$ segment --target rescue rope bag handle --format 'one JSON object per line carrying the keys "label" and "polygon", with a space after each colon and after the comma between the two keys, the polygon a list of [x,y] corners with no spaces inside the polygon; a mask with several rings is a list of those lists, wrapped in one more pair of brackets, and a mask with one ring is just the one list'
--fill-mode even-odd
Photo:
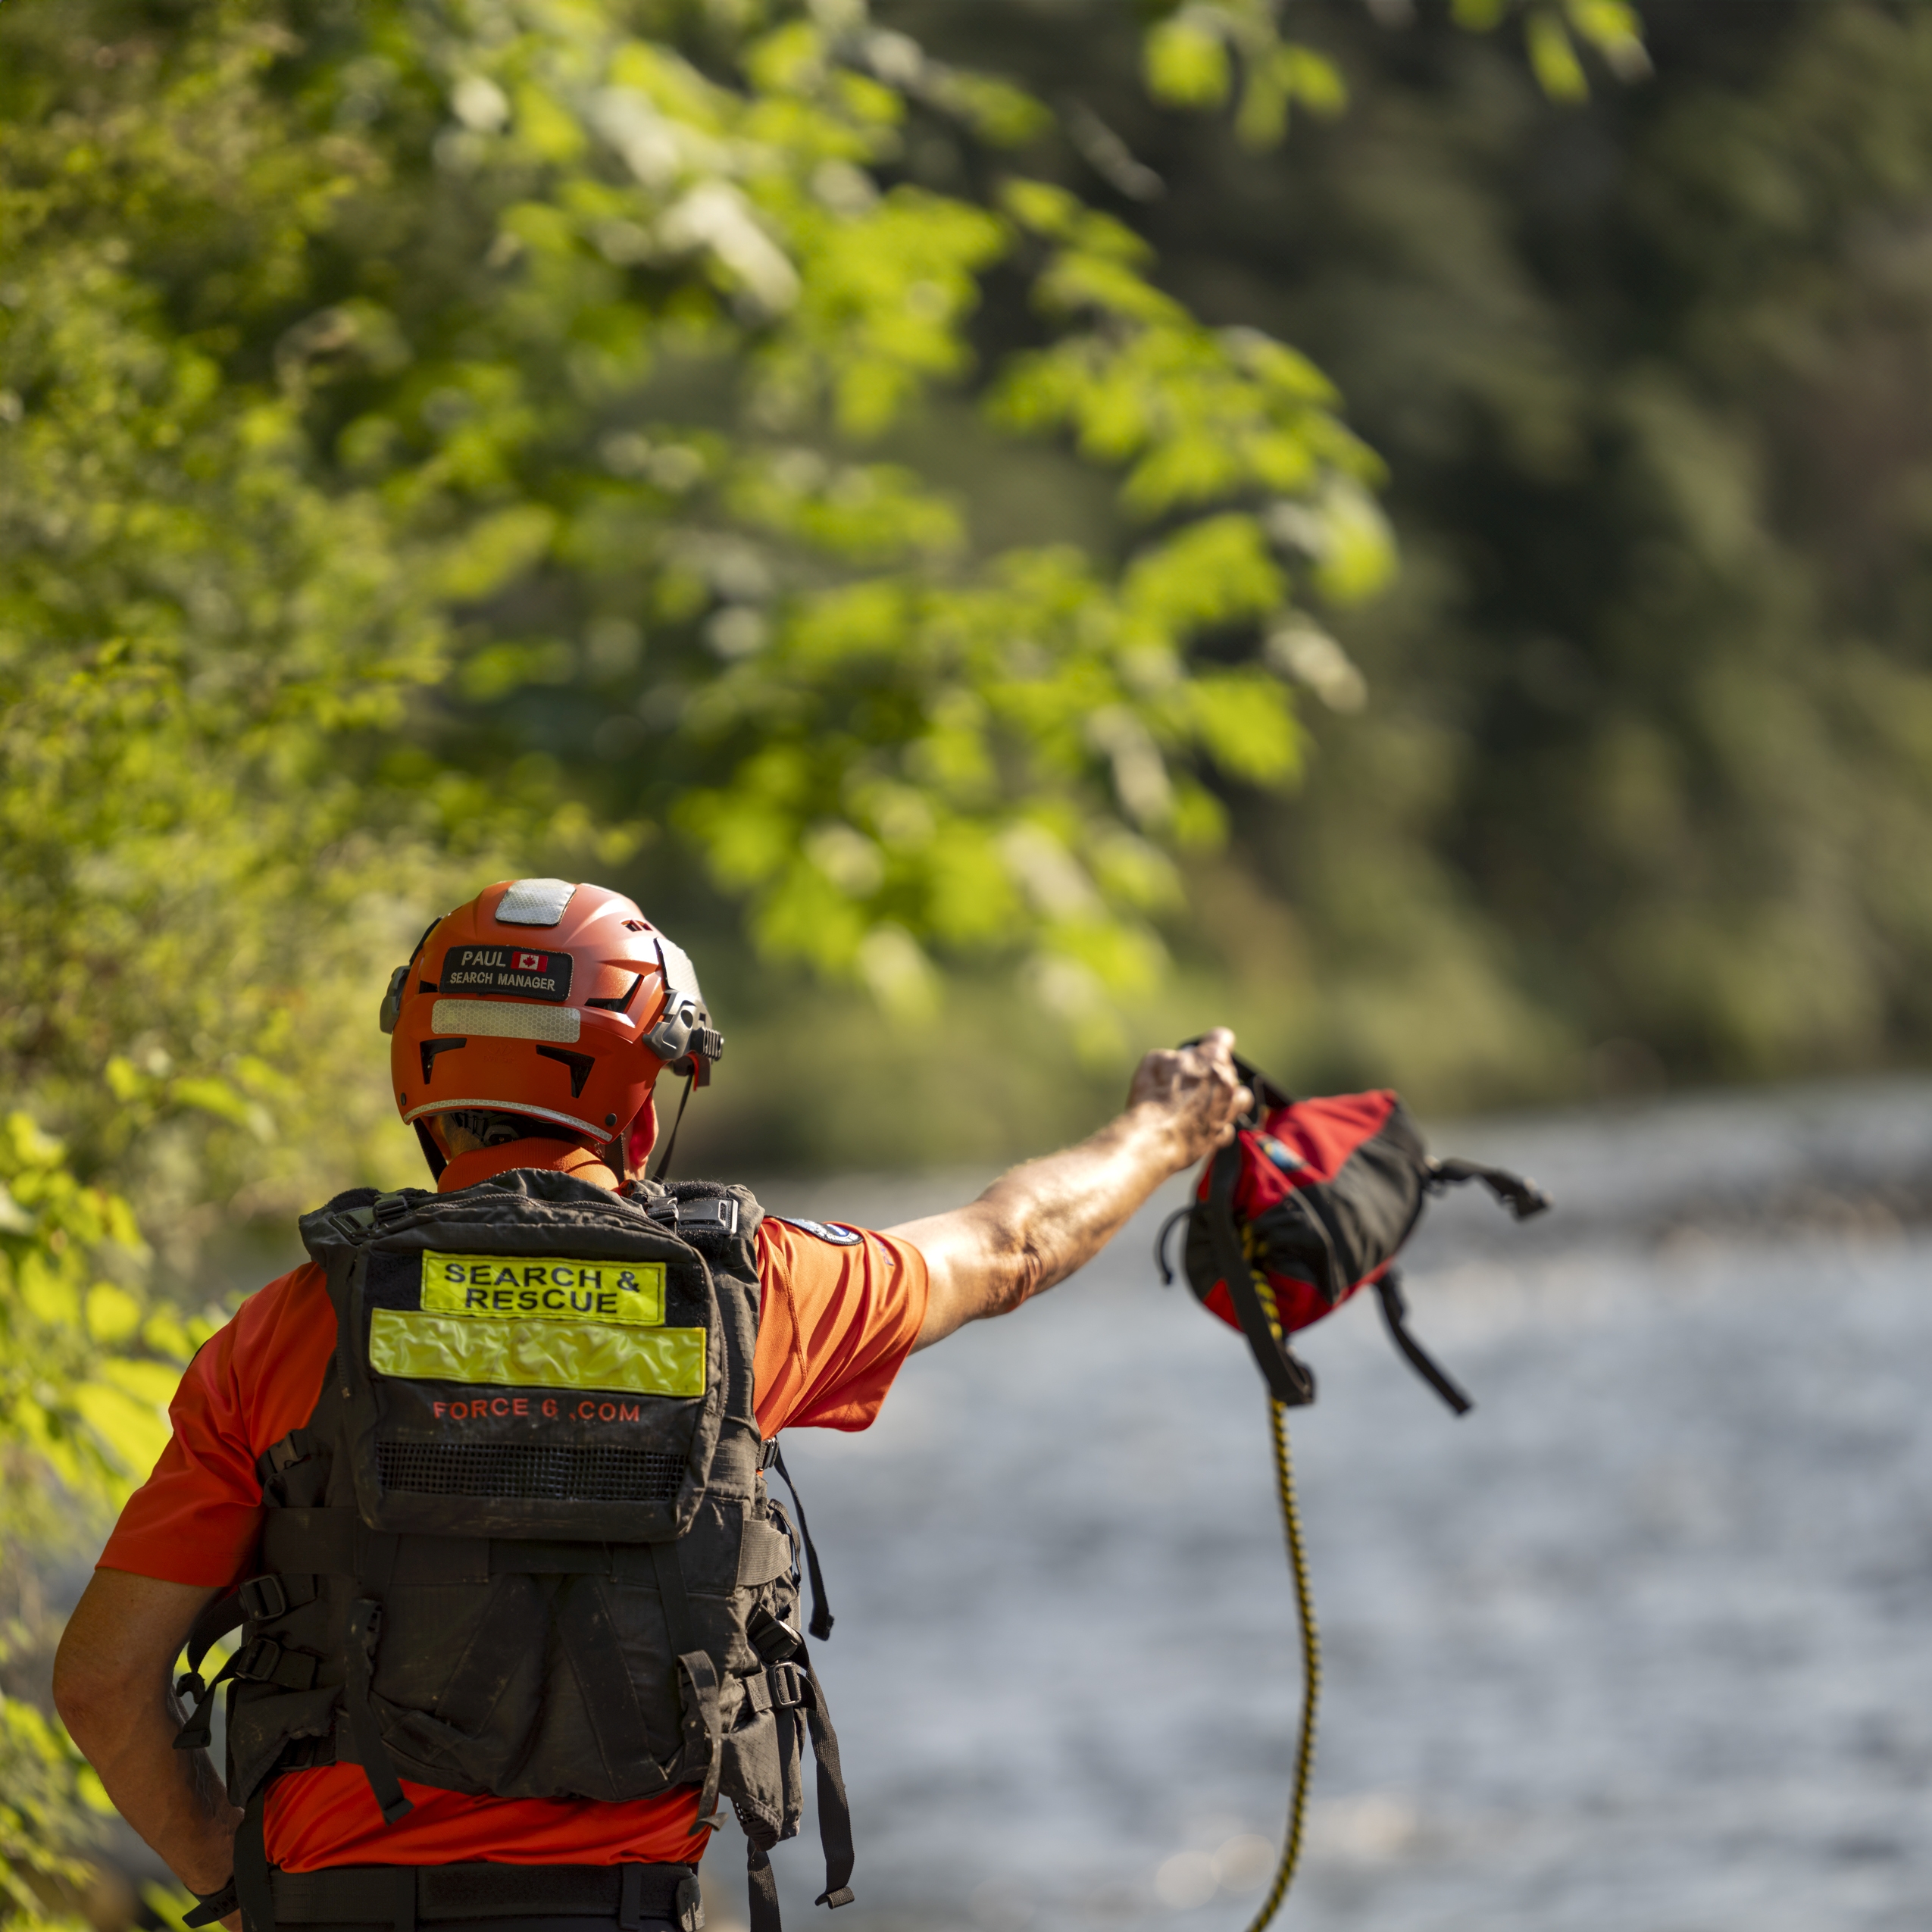
{"label": "rescue rope bag handle", "polygon": [[1207,1208],[1207,1227],[1218,1269],[1251,1350],[1274,1399],[1284,1407],[1308,1405],[1315,1399],[1315,1384],[1312,1372],[1286,1347],[1279,1325],[1262,1307],[1254,1270],[1239,1244],[1232,1214],[1233,1190],[1241,1168],[1239,1142],[1232,1142],[1214,1155]]}

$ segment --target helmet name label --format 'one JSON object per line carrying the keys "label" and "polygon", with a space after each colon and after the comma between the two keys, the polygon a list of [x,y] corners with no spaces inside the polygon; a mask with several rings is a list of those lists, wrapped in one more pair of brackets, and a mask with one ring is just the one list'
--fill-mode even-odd
{"label": "helmet name label", "polygon": [[452,946],[445,954],[438,989],[440,993],[497,994],[556,1002],[568,999],[572,974],[572,956],[569,952],[499,946]]}
{"label": "helmet name label", "polygon": [[428,1250],[423,1255],[420,1308],[436,1314],[489,1319],[517,1317],[561,1321],[615,1323],[658,1327],[664,1324],[665,1264],[578,1258],[445,1253]]}

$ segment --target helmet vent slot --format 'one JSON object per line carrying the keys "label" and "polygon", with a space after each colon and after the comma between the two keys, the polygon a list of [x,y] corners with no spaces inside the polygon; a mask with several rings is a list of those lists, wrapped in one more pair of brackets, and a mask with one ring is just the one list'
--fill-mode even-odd
{"label": "helmet vent slot", "polygon": [[574,1099],[580,1096],[586,1083],[596,1064],[594,1056],[548,1046],[538,1046],[534,1050],[537,1056],[561,1063],[568,1068],[571,1077],[571,1093]]}
{"label": "helmet vent slot", "polygon": [[426,1084],[430,1083],[433,1080],[434,1061],[439,1055],[467,1046],[468,1043],[467,1037],[426,1039],[420,1043],[420,1055],[424,1079]]}
{"label": "helmet vent slot", "polygon": [[587,999],[584,1003],[588,1006],[621,1013],[627,1010],[643,982],[645,975],[640,973],[634,977],[630,986],[621,997]]}
{"label": "helmet vent slot", "polygon": [[611,1502],[670,1502],[677,1500],[686,1467],[683,1458],[677,1455],[612,1444],[424,1442],[378,1439],[376,1447],[379,1479],[384,1490],[484,1499]]}

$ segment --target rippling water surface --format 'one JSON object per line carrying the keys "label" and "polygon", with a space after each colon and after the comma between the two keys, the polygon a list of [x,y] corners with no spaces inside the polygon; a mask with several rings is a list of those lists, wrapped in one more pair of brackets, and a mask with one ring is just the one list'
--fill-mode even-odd
{"label": "rippling water surface", "polygon": [[[1409,1278],[1417,1328],[1480,1401],[1459,1422],[1392,1355],[1371,1305],[1353,1305],[1305,1338],[1322,1398],[1293,1425],[1327,1670],[1308,1856],[1285,1924],[1408,1932],[1862,1932],[1932,1924],[1932,1243],[1890,1208],[1932,1174],[1932,1090],[1902,1086],[1443,1134],[1440,1145],[1518,1161],[1562,1192],[1565,1212],[1519,1233],[1480,1202],[1453,1202],[1417,1243]],[[839,1627],[819,1659],[839,1721],[859,1836],[858,1897],[836,1930],[1243,1925],[1267,1872],[1287,1786],[1298,1689],[1293,1620],[1270,1478],[1264,1400],[1240,1342],[1151,1272],[1152,1210],[1090,1270],[1041,1302],[913,1359],[869,1433],[796,1433],[786,1443],[825,1559]],[[771,1189],[773,1205],[877,1224],[933,1205],[930,1190]],[[818,1890],[810,1837],[777,1853],[789,1918],[804,1924]],[[714,1924],[743,1915],[735,1830],[706,1862]]]}

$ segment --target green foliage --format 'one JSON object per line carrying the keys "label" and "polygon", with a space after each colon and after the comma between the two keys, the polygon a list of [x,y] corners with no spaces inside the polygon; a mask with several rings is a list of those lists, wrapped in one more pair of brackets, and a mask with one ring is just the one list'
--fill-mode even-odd
{"label": "green foliage", "polygon": [[0,1693],[0,1915],[10,1924],[36,1928],[36,1932],[78,1932],[86,1922],[78,1907],[92,1875],[84,1860],[58,1848],[87,1846],[98,1838],[100,1814],[111,1810],[98,1781],[59,1726],[30,1704]]}
{"label": "green foliage", "polygon": [[1638,10],[1627,0],[1452,0],[1452,14],[1458,25],[1481,33],[1493,30],[1513,12],[1521,16],[1524,42],[1533,73],[1546,95],[1554,102],[1577,103],[1587,100],[1591,89],[1577,43],[1597,54],[1615,77],[1625,82],[1647,76],[1651,70]]}
{"label": "green foliage", "polygon": [[[1334,418],[1333,392],[1280,345],[1203,330],[1155,287],[1131,235],[1049,185],[1014,175],[990,207],[892,178],[908,121],[919,117],[999,152],[1046,123],[1017,91],[943,66],[862,19],[778,14],[690,46],[651,8],[455,11],[399,5],[338,33],[292,11],[275,36],[206,15],[219,48],[191,54],[184,73],[228,62],[233,142],[266,145],[293,93],[314,156],[309,227],[288,227],[279,307],[229,333],[210,407],[250,408],[261,460],[398,599],[348,600],[392,691],[455,656],[452,695],[515,730],[533,689],[567,690],[632,738],[605,844],[621,849],[630,825],[676,824],[705,843],[720,882],[751,895],[752,931],[767,949],[846,972],[937,939],[1114,963],[1128,984],[1155,952],[1141,868],[1088,862],[1128,839],[1208,822],[1186,766],[1236,741],[1186,690],[1202,649],[1210,670],[1304,577],[1311,593],[1346,594],[1361,580],[1268,550],[1255,511],[1295,498],[1318,530],[1372,462]],[[1095,461],[1124,465],[1127,502],[1171,520],[1111,576],[1050,552],[976,557],[955,506],[902,464],[866,461],[848,444],[905,422],[927,392],[974,372],[967,323],[995,272],[1029,280],[1052,346],[985,374],[996,420],[1034,434],[1069,433]],[[965,914],[958,883],[1034,822],[1060,824],[1079,918],[1013,868]],[[500,771],[539,786],[547,767],[508,746],[498,763],[460,714],[431,740],[474,770],[472,840],[506,835]],[[330,783],[336,733],[392,724],[395,714],[333,717],[310,740],[309,782],[352,793],[358,827],[383,823],[380,767]],[[857,860],[878,834],[856,799],[917,795],[935,835],[896,842],[888,864]],[[1236,755],[1244,777],[1292,771],[1285,692],[1276,689]],[[394,798],[381,862],[406,865],[421,801]],[[1074,728],[1081,705],[1130,721],[1133,755],[1108,749],[1128,724]],[[596,642],[630,635],[614,689]],[[1161,588],[1183,569],[1198,579],[1184,599]],[[1188,515],[1221,534],[1195,542]],[[315,977],[342,984],[344,958]]]}
{"label": "green foliage", "polygon": [[[1237,57],[1240,81],[1233,127],[1240,144],[1252,151],[1274,148],[1288,132],[1292,108],[1297,102],[1319,119],[1332,119],[1347,106],[1348,89],[1341,70],[1328,55],[1282,35],[1278,0],[1163,0],[1162,9],[1147,29],[1142,47],[1146,86],[1155,100],[1178,108],[1208,111],[1221,108],[1234,92]],[[1532,71],[1548,98],[1571,104],[1588,100],[1590,89],[1578,44],[1595,53],[1618,80],[1635,80],[1651,70],[1640,15],[1629,0],[1451,0],[1450,13],[1458,27],[1477,33],[1492,32],[1513,13],[1520,17],[1524,45]]]}
{"label": "green foliage", "polygon": [[[148,1253],[124,1200],[74,1180],[63,1146],[17,1111],[0,1121],[0,1569],[17,1580],[39,1551],[93,1531],[151,1466],[167,1438],[167,1406],[188,1356],[215,1325],[206,1317],[187,1318],[145,1291]],[[100,1785],[58,1724],[34,1705],[0,1690],[0,1918],[39,1927],[76,1926],[91,1874],[82,1855],[98,1839],[98,1815],[111,1809]],[[44,1633],[0,1622],[0,1665]]]}
{"label": "green foliage", "polygon": [[297,1085],[323,1078],[320,1053],[376,938],[392,946],[399,915],[381,896],[420,891],[428,873],[408,836],[436,811],[433,796],[389,801],[331,746],[398,721],[408,691],[441,674],[442,621],[424,585],[424,558],[395,541],[384,506],[366,491],[327,492],[314,478],[295,395],[268,381],[233,379],[244,347],[289,356],[283,321],[305,249],[367,156],[345,142],[289,143],[258,111],[263,75],[283,39],[259,25],[214,13],[168,57],[153,41],[70,39],[79,18],[9,18],[7,167],[0,179],[0,224],[8,236],[0,346],[0,835],[9,850],[0,952],[8,994],[0,1043],[10,1090],[70,1132],[83,1174],[114,1165],[174,1246],[201,1203],[289,1177],[292,1164],[262,1154]]}
{"label": "green foliage", "polygon": [[1298,102],[1320,118],[1332,117],[1347,105],[1346,84],[1333,62],[1313,48],[1283,39],[1273,0],[1183,0],[1149,24],[1143,45],[1144,75],[1153,98],[1177,107],[1212,109],[1224,105],[1234,90],[1236,58],[1240,61],[1240,88],[1233,125],[1242,145],[1256,150],[1276,145],[1287,132],[1292,105]]}
{"label": "green foliage", "polygon": [[[124,1199],[74,1180],[64,1146],[17,1111],[0,1121],[0,1456],[17,1477],[36,1465],[52,1472],[73,1508],[84,1512],[120,1501],[150,1468],[167,1438],[167,1405],[188,1358],[215,1325],[206,1315],[187,1318],[145,1290],[150,1255]],[[0,1541],[14,1545],[22,1529],[39,1529],[34,1490],[10,1480],[0,1504]]]}

